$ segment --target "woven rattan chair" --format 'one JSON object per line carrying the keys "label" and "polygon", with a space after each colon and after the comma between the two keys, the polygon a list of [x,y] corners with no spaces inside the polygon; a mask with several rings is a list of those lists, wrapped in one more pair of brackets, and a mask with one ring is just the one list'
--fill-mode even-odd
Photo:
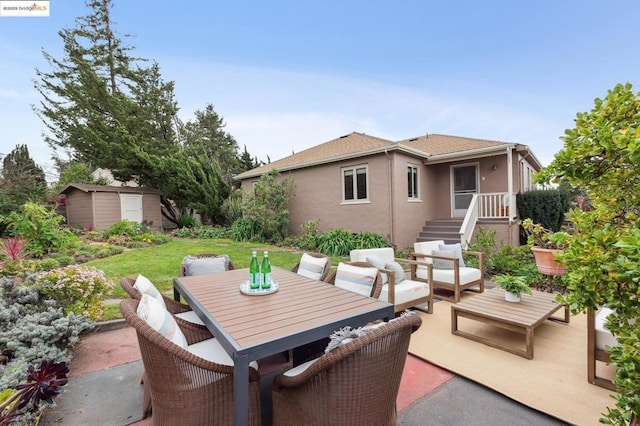
{"label": "woven rattan chair", "polygon": [[[153,409],[153,425],[233,425],[233,366],[218,364],[204,359],[175,344],[152,328],[136,314],[138,301],[134,299],[125,299],[120,304],[120,310],[123,316],[136,331],[145,371],[145,387],[149,386]],[[261,421],[259,386],[259,374],[255,369],[249,368],[249,425],[260,425]],[[183,324],[179,324],[190,345],[202,340],[190,340],[190,335]]]}
{"label": "woven rattan chair", "polygon": [[[198,258],[203,258],[218,257],[223,255],[215,253],[199,253],[191,256]],[[186,276],[186,269],[184,263],[181,262],[178,275],[180,277]],[[229,259],[227,270],[232,270],[236,269],[234,263]],[[176,288],[174,290],[174,299],[178,302],[180,299],[180,295]]]}
{"label": "woven rattan chair", "polygon": [[[308,255],[313,257],[318,258],[326,259],[326,261],[322,274],[320,278],[320,281],[325,281],[329,275],[329,273],[331,269],[331,262],[329,257],[328,256],[321,253],[307,253]],[[300,262],[299,262],[292,268],[292,272],[298,273],[299,265],[300,267]]]}
{"label": "woven rattan chair", "polygon": [[419,328],[422,320],[416,314],[400,317],[342,345],[311,362],[275,377],[272,389],[273,413],[273,425],[303,425],[308,426],[331,425],[397,425],[396,400],[407,355],[411,333]]}
{"label": "woven rattan chair", "polygon": [[[378,271],[377,275],[372,288],[370,296],[377,299],[380,295],[382,290],[382,274]],[[376,267],[367,262],[347,262],[344,264],[348,265],[366,268],[374,268]],[[331,284],[335,284],[336,274],[337,276],[337,270],[332,273],[332,275],[325,281]]]}

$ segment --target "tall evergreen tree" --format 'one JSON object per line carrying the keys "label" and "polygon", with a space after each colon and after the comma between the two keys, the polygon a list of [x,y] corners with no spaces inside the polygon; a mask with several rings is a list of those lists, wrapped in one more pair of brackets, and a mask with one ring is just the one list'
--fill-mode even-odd
{"label": "tall evergreen tree", "polygon": [[27,145],[17,145],[15,149],[5,156],[3,160],[3,165],[0,178],[0,214],[7,215],[12,211],[16,211],[20,206],[28,201],[42,201],[45,197],[47,185],[44,172],[35,162],[30,156]]}

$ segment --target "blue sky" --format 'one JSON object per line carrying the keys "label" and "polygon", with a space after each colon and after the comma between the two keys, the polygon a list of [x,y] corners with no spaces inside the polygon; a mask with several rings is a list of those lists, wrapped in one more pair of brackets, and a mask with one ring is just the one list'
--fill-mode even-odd
{"label": "blue sky", "polygon": [[[592,110],[594,98],[603,96],[617,83],[631,82],[638,91],[640,33],[636,24],[640,2],[628,0],[605,1],[545,0],[534,2],[494,1],[333,1],[312,2],[288,1],[182,2],[178,1],[116,0],[112,11],[118,33],[135,35],[126,42],[136,47],[134,54],[159,62],[164,79],[176,81],[175,93],[182,120],[193,119],[193,112],[211,103],[227,124],[226,130],[255,157],[272,161],[356,130],[395,141],[432,132],[527,144],[545,165],[562,146],[560,136],[573,125],[577,113]],[[18,144],[27,144],[34,160],[50,171],[52,151],[42,141],[43,125],[30,107],[41,99],[32,84],[36,67],[49,71],[41,50],[62,58],[62,44],[57,31],[75,26],[75,19],[88,13],[83,0],[51,0],[49,18],[0,17],[0,153],[7,154]]]}

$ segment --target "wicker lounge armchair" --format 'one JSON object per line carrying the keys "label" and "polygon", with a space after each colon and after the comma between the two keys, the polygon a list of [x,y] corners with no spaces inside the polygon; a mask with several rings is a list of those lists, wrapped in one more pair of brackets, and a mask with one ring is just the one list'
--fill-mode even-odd
{"label": "wicker lounge armchair", "polygon": [[[179,324],[190,346],[185,350],[171,341],[148,325],[146,321],[140,318],[136,312],[138,301],[131,298],[121,301],[120,310],[123,316],[136,330],[145,371],[145,388],[149,386],[153,409],[153,425],[184,424],[202,424],[233,425],[233,366],[221,364],[205,359],[189,351],[189,347],[202,341],[189,341],[189,334],[183,325]],[[255,369],[249,368],[249,425],[259,425],[261,421],[259,386],[259,374]]]}
{"label": "wicker lounge armchair", "polygon": [[344,344],[314,360],[275,377],[272,389],[273,425],[397,425],[396,400],[408,350],[411,333],[421,326],[421,318],[416,315],[400,317],[368,332]]}
{"label": "wicker lounge armchair", "polygon": [[331,265],[330,258],[324,254],[318,253],[305,253],[300,261],[292,268],[292,272],[299,273],[302,275],[308,275],[299,271],[301,264],[304,261],[305,255],[321,261],[325,261],[324,265],[320,274],[319,281],[325,281],[329,275],[331,269]]}

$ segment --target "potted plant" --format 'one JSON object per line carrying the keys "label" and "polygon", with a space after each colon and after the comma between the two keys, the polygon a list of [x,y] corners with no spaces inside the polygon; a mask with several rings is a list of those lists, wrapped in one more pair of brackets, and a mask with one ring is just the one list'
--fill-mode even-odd
{"label": "potted plant", "polygon": [[544,227],[538,223],[534,223],[532,219],[528,218],[520,222],[527,237],[528,242],[534,255],[539,272],[546,275],[564,275],[566,272],[566,266],[560,263],[556,259],[556,255],[569,246],[570,233],[562,231],[554,232]]}
{"label": "potted plant", "polygon": [[505,291],[505,300],[511,302],[521,302],[521,294],[532,294],[532,291],[528,284],[526,276],[513,275],[509,274],[501,274],[493,277],[492,281],[496,283],[499,287]]}

